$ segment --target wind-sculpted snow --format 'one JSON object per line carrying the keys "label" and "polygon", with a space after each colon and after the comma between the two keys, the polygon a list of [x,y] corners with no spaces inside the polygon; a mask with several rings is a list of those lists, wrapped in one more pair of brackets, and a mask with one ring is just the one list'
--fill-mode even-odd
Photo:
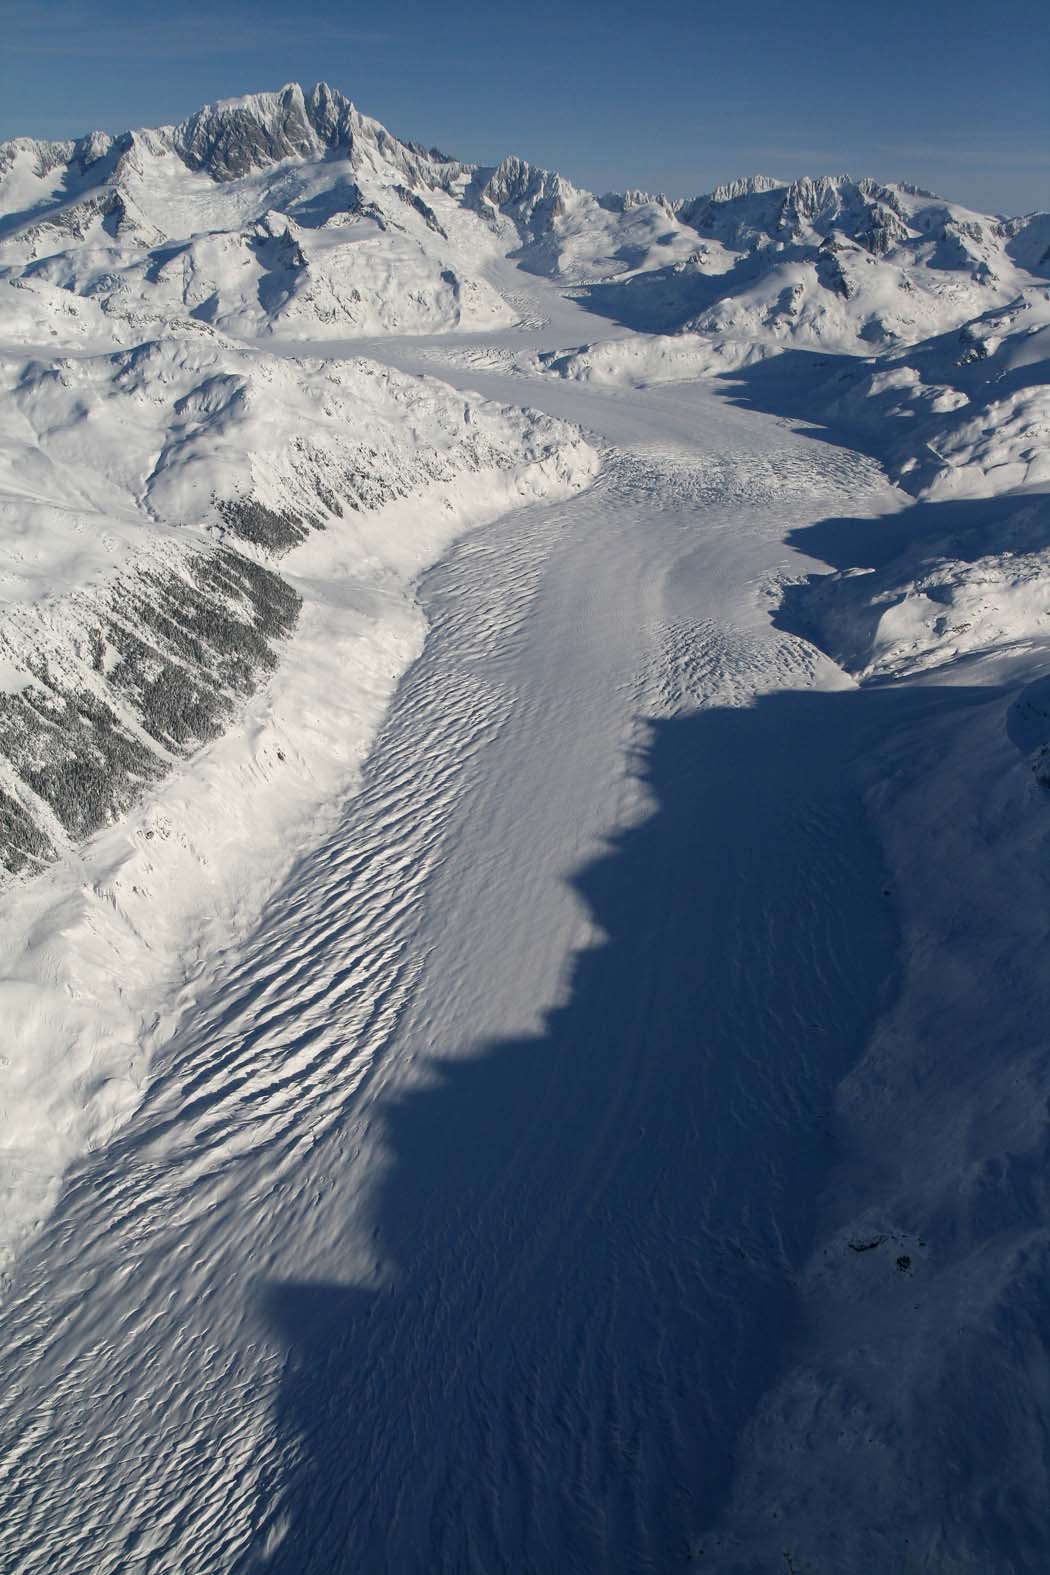
{"label": "wind-sculpted snow", "polygon": [[[776,1313],[787,1294],[783,1258],[826,1157],[820,1136],[823,1078],[857,1045],[889,957],[874,852],[853,801],[837,802],[845,734],[813,714],[796,770],[753,704],[758,694],[785,696],[784,728],[800,725],[789,692],[816,677],[810,649],[768,629],[764,603],[744,592],[729,613],[722,584],[692,563],[700,518],[749,580],[777,558],[784,507],[799,521],[882,496],[882,480],[864,461],[793,438],[715,403],[682,407],[663,444],[608,448],[605,474],[579,502],[529,510],[467,540],[425,584],[433,634],[396,696],[358,794],[269,903],[264,921],[156,1059],[149,1095],[114,1142],[115,1164],[88,1158],[54,1223],[25,1254],[8,1295],[5,1355],[23,1376],[19,1392],[0,1384],[0,1435],[23,1453],[2,1506],[15,1572],[37,1560],[103,1575],[135,1552],[146,1569],[307,1571],[469,1568],[468,1544],[488,1568],[623,1570],[703,1546],[702,1526],[724,1492],[731,1437],[780,1361]],[[741,751],[749,792],[770,810],[742,868],[736,840],[721,834],[713,865],[701,850],[740,796]],[[828,924],[828,891],[847,906],[857,883],[868,894],[865,927]],[[78,1286],[42,1310],[44,1287],[66,1286],[66,1252],[76,1251]],[[768,978],[792,980],[788,1005],[770,1016]],[[783,1199],[780,1167],[807,1180]],[[136,1451],[127,1449],[126,1417],[141,1417]],[[754,1164],[757,1121],[769,1165]],[[51,1412],[35,1412],[45,1372]],[[699,453],[685,433],[710,433]]]}
{"label": "wind-sculpted snow", "polygon": [[[9,876],[0,925],[8,975],[0,987],[14,1002],[5,1047],[0,1123],[5,1252],[39,1217],[65,1162],[112,1126],[138,1097],[138,1067],[160,1022],[156,1002],[171,992],[194,950],[188,938],[210,913],[231,935],[252,910],[241,898],[282,867],[299,829],[348,786],[392,686],[417,649],[421,631],[410,588],[416,574],[462,530],[521,501],[573,491],[592,477],[598,457],[574,428],[369,362],[313,361],[249,353],[208,330],[105,353],[0,358],[0,866]],[[129,977],[122,959],[139,953],[143,934],[151,938]]]}
{"label": "wind-sculpted snow", "polygon": [[[1029,1570],[1046,1564],[1045,1469],[1038,1446],[1045,1317],[1045,1058],[1033,1027],[1044,1013],[1046,795],[1030,759],[1050,742],[1044,653],[974,649],[967,664],[857,683],[800,633],[790,583],[823,564],[829,596],[898,559],[923,530],[871,460],[726,401],[717,385],[611,392],[553,378],[520,387],[606,434],[604,473],[579,499],[520,511],[461,543],[423,584],[431,632],[386,717],[355,797],[338,803],[248,935],[209,931],[218,960],[191,973],[179,1013],[152,1037],[149,1087],[110,1138],[71,1167],[57,1210],[14,1265],[6,1303],[0,1422],[8,1558],[15,1575],[250,1571],[255,1575],[476,1568],[622,1572],[679,1565],[883,1575],[888,1569]],[[1018,549],[1025,524],[969,500],[987,540]],[[141,860],[108,884],[113,904],[157,878]],[[153,814],[156,872],[171,870],[177,832]],[[518,373],[449,370],[503,393]],[[324,547],[334,525],[283,560]]]}

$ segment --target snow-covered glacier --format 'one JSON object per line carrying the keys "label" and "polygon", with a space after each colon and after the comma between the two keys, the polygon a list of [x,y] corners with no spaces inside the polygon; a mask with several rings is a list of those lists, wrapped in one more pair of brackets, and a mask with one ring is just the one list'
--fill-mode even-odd
{"label": "snow-covered glacier", "polygon": [[1050,215],[982,215],[913,186],[844,175],[739,178],[701,196],[587,192],[517,156],[484,166],[396,137],[329,86],[290,86],[204,107],[178,126],[0,144],[0,1170],[2,1281],[0,1564],[19,1575],[505,1571],[1030,1571],[1050,1562],[1044,1452],[1047,1061],[1043,1044],[1050,635]]}

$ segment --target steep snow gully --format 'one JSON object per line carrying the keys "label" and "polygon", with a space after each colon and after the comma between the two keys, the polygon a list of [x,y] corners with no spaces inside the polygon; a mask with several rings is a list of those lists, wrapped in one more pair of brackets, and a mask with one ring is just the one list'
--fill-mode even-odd
{"label": "steep snow gully", "polygon": [[[957,809],[976,761],[999,746],[1004,688],[917,681],[859,688],[814,647],[772,619],[781,580],[817,568],[784,539],[830,517],[872,520],[900,505],[876,465],[700,386],[611,391],[469,367],[460,353],[448,379],[580,421],[604,448],[600,479],[573,501],[523,509],[463,540],[420,584],[431,633],[391,706],[356,795],[323,845],[306,849],[244,946],[222,957],[154,1065],[143,1103],[114,1139],[73,1167],[54,1215],[19,1260],[2,1313],[0,1564],[11,1575],[495,1572],[843,1571],[1035,1569],[1037,1481],[1018,1482],[1014,1521],[987,1506],[994,1451],[1026,1437],[1008,1382],[995,1438],[955,1444],[921,1419],[921,1381],[981,1313],[938,1316],[933,1258],[956,1240],[945,1203],[940,1242],[918,1202],[953,1163],[945,1148],[901,1205],[894,1123],[911,1120],[938,1066],[938,892],[924,910],[924,1062],[911,1071],[901,1004],[915,989],[898,960],[911,892],[930,880],[936,819],[921,820],[928,791]],[[368,353],[435,371],[439,342],[383,340]],[[574,309],[537,282],[559,344],[580,328]],[[969,1346],[959,1393],[980,1386],[980,1356]],[[989,1226],[987,1285],[1005,1270]],[[907,848],[884,829],[909,812]],[[965,813],[948,852],[967,858]]]}

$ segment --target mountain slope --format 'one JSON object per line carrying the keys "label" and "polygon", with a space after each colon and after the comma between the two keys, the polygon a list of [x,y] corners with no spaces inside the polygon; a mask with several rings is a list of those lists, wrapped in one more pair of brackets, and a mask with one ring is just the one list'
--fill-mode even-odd
{"label": "mountain slope", "polygon": [[222,732],[276,661],[271,641],[289,636],[303,598],[274,572],[274,563],[322,532],[328,545],[312,549],[334,576],[402,580],[448,531],[422,520],[412,536],[382,538],[383,511],[412,499],[420,512],[448,512],[457,488],[473,487],[480,500],[522,489],[571,486],[589,474],[589,451],[569,429],[367,363],[308,363],[251,354],[212,336],[148,342],[128,351],[42,362],[0,358],[0,500],[7,525],[0,546],[6,619],[0,631],[5,727],[0,753],[0,862],[18,872],[111,821],[177,761]]}
{"label": "mountain slope", "polygon": [[726,355],[743,359],[754,344],[778,347],[797,345],[855,353],[902,344],[952,328],[994,305],[1004,304],[1039,273],[1050,278],[1050,256],[1044,247],[1045,215],[1010,222],[977,214],[914,188],[840,176],[775,185],[765,180],[740,184],[678,209],[678,217],[695,229],[702,242],[688,260],[626,280],[593,287],[588,298],[593,308],[646,332],[695,332],[723,343]]}

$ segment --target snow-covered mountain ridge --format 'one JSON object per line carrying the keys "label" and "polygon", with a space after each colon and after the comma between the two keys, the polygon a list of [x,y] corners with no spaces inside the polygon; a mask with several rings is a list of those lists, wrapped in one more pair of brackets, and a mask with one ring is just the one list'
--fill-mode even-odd
{"label": "snow-covered mountain ridge", "polygon": [[0,278],[48,282],[96,302],[114,318],[162,309],[250,336],[277,331],[301,336],[499,326],[513,315],[485,275],[492,258],[511,255],[527,270],[574,284],[595,284],[588,305],[646,330],[733,333],[846,349],[907,342],[956,325],[1017,293],[1019,276],[1050,272],[1050,221],[1045,214],[1013,219],[977,214],[911,186],[833,176],[784,182],[757,175],[684,200],[633,192],[597,198],[552,172],[511,157],[494,167],[473,165],[398,139],[324,83],[307,91],[295,85],[205,107],[179,125],[54,143],[19,139],[0,145]]}

